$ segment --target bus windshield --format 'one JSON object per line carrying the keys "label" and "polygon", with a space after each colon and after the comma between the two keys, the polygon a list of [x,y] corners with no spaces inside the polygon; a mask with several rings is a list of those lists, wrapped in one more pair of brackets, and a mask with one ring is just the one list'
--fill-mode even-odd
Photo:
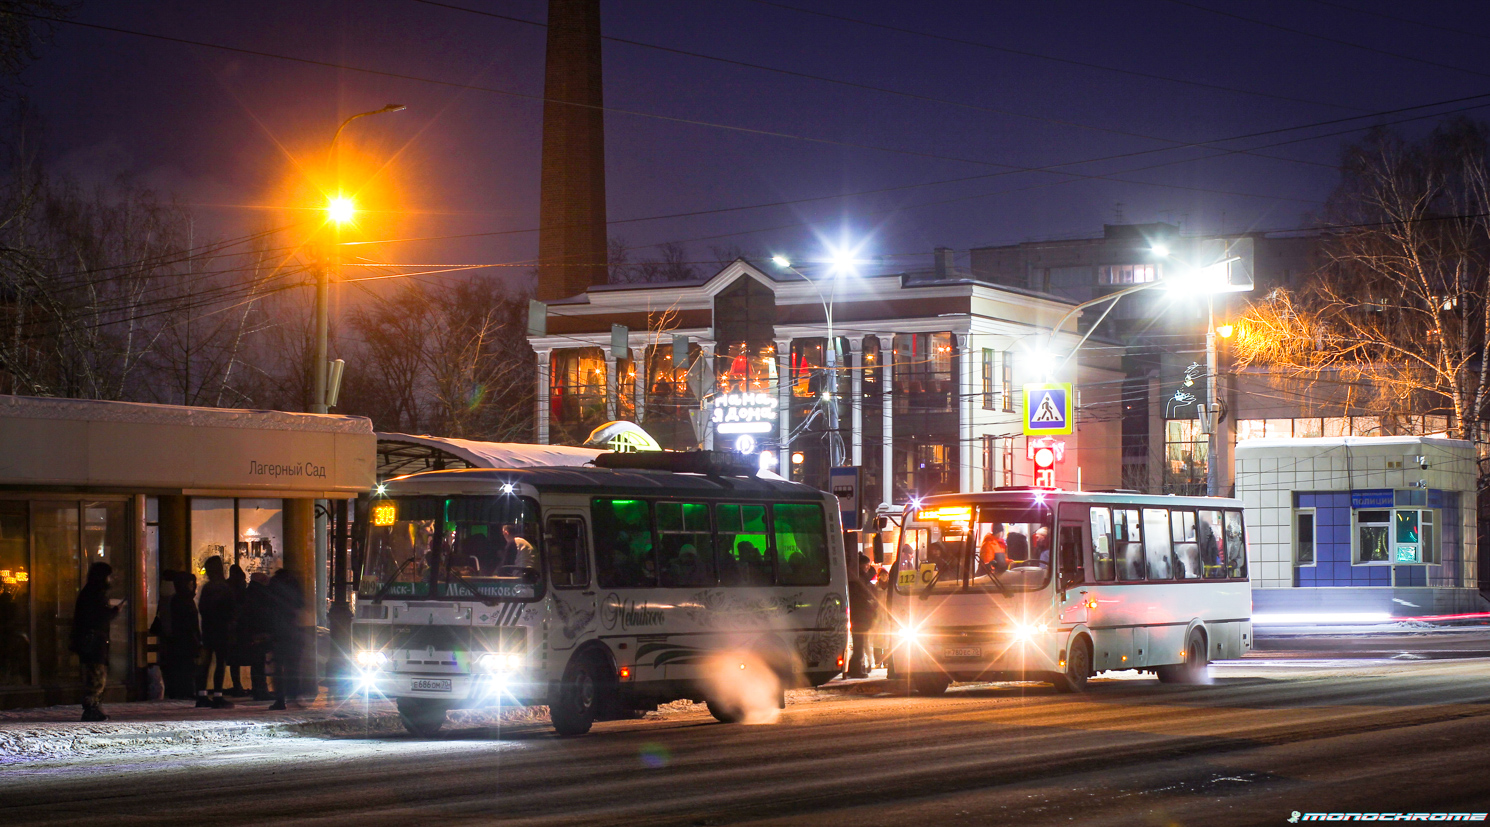
{"label": "bus windshield", "polygon": [[[896,580],[902,591],[934,590],[939,592],[965,588],[977,588],[1006,593],[1038,591],[1049,583],[1052,569],[1052,530],[1051,509],[1045,505],[961,505],[951,504],[919,511],[916,521],[932,525],[926,542],[903,542],[896,567],[901,573]],[[905,534],[926,533],[927,529],[909,529]]]}
{"label": "bus windshield", "polygon": [[403,497],[372,501],[358,597],[362,598],[533,599],[541,593],[542,572],[537,504],[530,499],[507,494],[503,496]]}
{"label": "bus windshield", "polygon": [[1047,506],[1037,506],[1029,509],[988,506],[978,508],[976,521],[973,525],[973,546],[976,550],[972,585],[999,588],[1010,591],[1038,591],[1049,583],[1053,566],[1051,511]]}

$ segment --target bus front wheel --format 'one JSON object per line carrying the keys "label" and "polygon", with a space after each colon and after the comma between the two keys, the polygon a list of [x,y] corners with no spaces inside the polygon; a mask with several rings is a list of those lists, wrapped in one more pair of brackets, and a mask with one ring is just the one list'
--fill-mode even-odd
{"label": "bus front wheel", "polygon": [[598,716],[602,690],[604,685],[600,666],[594,656],[583,656],[572,661],[566,670],[557,691],[557,696],[550,702],[550,718],[555,731],[562,736],[575,736],[587,733]]}
{"label": "bus front wheel", "polygon": [[924,696],[938,696],[945,693],[950,683],[950,679],[946,676],[938,673],[915,673],[912,677],[912,686],[916,694]]}
{"label": "bus front wheel", "polygon": [[400,698],[397,702],[400,721],[407,731],[415,736],[427,738],[435,736],[442,727],[446,719],[446,709],[437,703],[417,698]]}
{"label": "bus front wheel", "polygon": [[1067,659],[1064,673],[1060,675],[1054,683],[1055,688],[1061,692],[1076,693],[1085,691],[1092,669],[1092,658],[1090,646],[1085,640],[1078,640],[1071,646]]}
{"label": "bus front wheel", "polygon": [[1183,663],[1158,667],[1155,671],[1160,682],[1179,684],[1196,684],[1205,682],[1208,659],[1206,639],[1199,630],[1193,630],[1187,640]]}

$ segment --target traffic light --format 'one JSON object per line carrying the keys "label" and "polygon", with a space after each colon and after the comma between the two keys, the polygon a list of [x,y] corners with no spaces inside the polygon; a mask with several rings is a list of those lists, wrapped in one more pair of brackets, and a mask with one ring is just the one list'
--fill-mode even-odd
{"label": "traffic light", "polygon": [[1033,485],[1037,487],[1056,488],[1054,465],[1064,459],[1065,441],[1046,437],[1041,438],[1031,438],[1027,440],[1027,456],[1033,461],[1034,471]]}

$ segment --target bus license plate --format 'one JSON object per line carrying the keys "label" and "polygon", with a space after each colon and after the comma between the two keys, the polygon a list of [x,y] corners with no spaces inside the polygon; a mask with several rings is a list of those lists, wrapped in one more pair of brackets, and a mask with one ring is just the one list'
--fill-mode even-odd
{"label": "bus license plate", "polygon": [[413,679],[411,683],[411,689],[417,691],[431,691],[448,692],[452,691],[452,682],[448,679]]}
{"label": "bus license plate", "polygon": [[982,647],[957,647],[955,648],[945,648],[943,654],[944,658],[982,658]]}

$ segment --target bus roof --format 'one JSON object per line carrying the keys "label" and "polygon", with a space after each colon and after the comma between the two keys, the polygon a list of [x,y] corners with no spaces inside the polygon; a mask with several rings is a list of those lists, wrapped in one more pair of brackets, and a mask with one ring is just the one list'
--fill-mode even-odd
{"label": "bus roof", "polygon": [[1027,488],[951,494],[929,495],[920,502],[922,506],[953,503],[1001,503],[1026,504],[1037,498],[1049,503],[1065,502],[1126,503],[1159,507],[1187,507],[1198,508],[1211,507],[1242,508],[1241,500],[1233,498],[1166,494],[1160,495],[1113,491],[1079,491]]}
{"label": "bus roof", "polygon": [[608,469],[581,466],[535,467],[516,469],[464,469],[425,472],[391,479],[384,484],[388,496],[424,494],[466,494],[497,493],[503,484],[525,484],[541,490],[562,493],[624,493],[639,496],[661,496],[694,495],[746,497],[753,500],[767,499],[820,500],[829,495],[819,489],[786,480],[736,476],[715,476],[654,470]]}

